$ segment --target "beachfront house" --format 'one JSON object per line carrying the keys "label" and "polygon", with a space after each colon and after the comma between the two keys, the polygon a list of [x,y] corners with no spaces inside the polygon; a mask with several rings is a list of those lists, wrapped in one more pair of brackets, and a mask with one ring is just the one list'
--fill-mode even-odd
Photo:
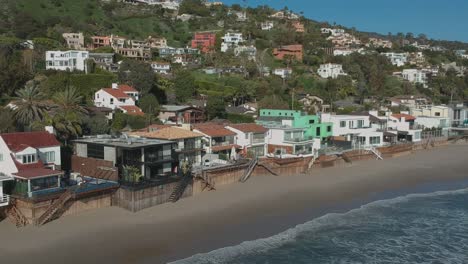
{"label": "beachfront house", "polygon": [[451,120],[452,124],[451,123],[452,127],[464,127],[468,126],[468,104],[458,103],[457,104],[453,104],[449,106],[449,116]]}
{"label": "beachfront house", "polygon": [[155,139],[120,137],[114,137],[106,135],[101,136],[80,138],[73,141],[74,145],[74,154],[72,157],[72,171],[79,173],[84,176],[114,180],[118,180],[124,184],[128,183],[131,184],[146,181],[168,181],[173,175],[177,174],[177,162],[173,150],[177,148],[177,143],[173,141]]}
{"label": "beachfront house", "polygon": [[191,165],[201,165],[201,158],[202,146],[201,142],[203,135],[192,131],[188,128],[176,127],[171,126],[169,127],[163,127],[159,129],[149,129],[148,132],[135,132],[129,133],[130,136],[143,138],[164,140],[176,142],[177,146],[174,151],[177,158],[176,164],[180,168],[180,162],[184,161],[188,161]]}
{"label": "beachfront house", "polygon": [[267,147],[265,138],[266,138],[268,130],[262,126],[257,124],[251,123],[244,124],[231,124],[225,127],[227,129],[232,131],[236,133],[234,140],[235,144],[240,146],[242,150],[242,154],[246,156],[257,157],[261,157],[265,156]]}
{"label": "beachfront house", "polygon": [[219,154],[220,159],[228,160],[237,158],[237,152],[243,148],[235,143],[235,137],[237,134],[233,131],[228,129],[223,125],[218,124],[214,123],[202,123],[198,124],[193,124],[193,131],[199,133],[203,135],[203,154]]}
{"label": "beachfront house", "polygon": [[86,72],[87,70],[86,60],[89,58],[89,51],[72,50],[67,51],[46,51],[46,70],[69,71],[82,71]]}
{"label": "beachfront house", "polygon": [[21,132],[0,134],[0,182],[13,178],[15,179],[13,193],[17,195],[31,197],[34,195],[46,192],[51,189],[60,188],[60,180],[63,175],[61,168],[61,159],[60,144],[52,133],[44,131],[37,132]]}
{"label": "beachfront house", "polygon": [[406,113],[402,113],[394,114],[388,111],[387,112],[369,111],[370,120],[372,127],[377,128],[377,131],[382,131],[384,134],[384,142],[392,143],[401,142],[417,142],[421,141],[422,133],[422,128],[415,123],[416,117],[410,115]]}
{"label": "beachfront house", "polygon": [[[4,192],[3,183],[8,181],[12,181],[13,179],[13,178],[4,174],[0,174],[0,207],[3,207],[8,205],[11,197]],[[0,160],[4,159],[3,158],[1,153],[0,156]]]}
{"label": "beachfront house", "polygon": [[346,141],[350,141],[356,147],[378,146],[382,146],[384,144],[383,137],[383,132],[379,131],[374,127],[371,126],[370,117],[367,113],[367,115],[362,114],[358,115],[337,115],[328,113],[321,114],[321,121],[331,122],[333,124],[333,128],[332,133],[334,137],[344,137]]}
{"label": "beachfront house", "polygon": [[430,129],[437,128],[441,129],[446,130],[450,127],[451,123],[449,112],[449,107],[440,105],[436,106],[437,105],[427,105],[423,106],[415,107],[410,108],[410,114],[416,117],[416,123],[424,128]]}

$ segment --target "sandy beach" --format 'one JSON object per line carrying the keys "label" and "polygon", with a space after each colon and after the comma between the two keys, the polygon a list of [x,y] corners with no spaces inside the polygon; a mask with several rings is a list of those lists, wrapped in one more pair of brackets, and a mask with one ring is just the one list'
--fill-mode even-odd
{"label": "sandy beach", "polygon": [[248,182],[230,185],[221,189],[185,199],[173,204],[165,204],[136,213],[132,213],[116,207],[107,208],[64,217],[39,228],[31,226],[17,229],[8,219],[0,223],[0,254],[3,263],[113,263],[162,263],[188,257],[194,254],[238,244],[243,241],[270,236],[329,212],[341,212],[377,199],[387,198],[417,191],[438,190],[437,187],[459,189],[468,187],[468,145],[450,145],[396,158],[379,161],[368,161],[356,162],[349,166],[315,170],[309,175],[300,175],[288,177],[265,176],[251,178]]}

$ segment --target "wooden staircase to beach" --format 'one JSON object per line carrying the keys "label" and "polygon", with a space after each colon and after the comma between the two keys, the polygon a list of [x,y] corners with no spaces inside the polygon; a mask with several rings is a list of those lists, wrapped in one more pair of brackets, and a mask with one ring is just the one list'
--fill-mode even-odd
{"label": "wooden staircase to beach", "polygon": [[40,226],[46,223],[51,220],[56,213],[63,208],[68,201],[73,198],[74,193],[71,189],[67,189],[64,193],[60,195],[60,197],[53,201],[51,205],[49,207],[39,218],[35,220],[35,224],[36,226]]}
{"label": "wooden staircase to beach", "polygon": [[202,189],[202,191],[203,191],[208,188],[210,192],[212,190],[216,190],[215,188],[215,184],[212,178],[205,174],[204,174],[200,177],[199,177],[202,181],[204,185]]}
{"label": "wooden staircase to beach", "polygon": [[174,190],[171,194],[169,198],[169,201],[175,203],[173,202],[177,202],[182,196],[190,182],[191,182],[192,178],[191,176],[184,176],[178,184]]}
{"label": "wooden staircase to beach", "polygon": [[23,227],[27,225],[29,223],[27,219],[16,206],[14,203],[12,203],[7,210],[7,212],[6,212],[9,219],[12,220],[16,227]]}
{"label": "wooden staircase to beach", "polygon": [[248,167],[245,172],[243,176],[241,177],[240,182],[244,183],[245,182],[248,180],[252,173],[258,163],[258,158],[255,158],[251,160]]}

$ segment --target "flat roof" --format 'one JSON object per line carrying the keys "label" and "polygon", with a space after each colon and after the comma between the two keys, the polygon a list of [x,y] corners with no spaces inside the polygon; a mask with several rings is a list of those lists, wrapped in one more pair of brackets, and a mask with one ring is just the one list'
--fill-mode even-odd
{"label": "flat roof", "polygon": [[121,137],[119,138],[107,136],[96,136],[98,137],[81,138],[72,141],[78,143],[95,144],[107,146],[126,148],[140,148],[144,147],[162,145],[171,144],[176,143],[173,141],[156,139],[140,138],[129,138]]}

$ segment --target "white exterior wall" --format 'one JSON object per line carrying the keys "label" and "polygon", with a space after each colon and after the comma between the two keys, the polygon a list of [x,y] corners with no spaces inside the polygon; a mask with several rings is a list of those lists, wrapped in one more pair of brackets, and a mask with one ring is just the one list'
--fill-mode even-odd
{"label": "white exterior wall", "polygon": [[46,164],[47,163],[46,158],[46,153],[49,152],[53,151],[54,153],[55,161],[51,162],[53,161],[49,162],[52,163],[56,165],[61,166],[61,153],[60,146],[56,146],[54,147],[40,148],[38,149],[38,153],[39,157],[44,164]]}
{"label": "white exterior wall", "polygon": [[[254,133],[248,132],[250,133],[246,133],[234,128],[228,126],[224,128],[232,131],[236,133],[235,139],[234,143],[244,148],[246,147],[259,146],[263,145],[264,146],[265,154],[266,152],[266,140],[265,140],[261,143],[253,143],[253,137]],[[266,134],[265,132],[265,137],[267,137],[267,136],[268,131]]]}
{"label": "white exterior wall", "polygon": [[446,128],[450,126],[450,119],[448,118],[432,117],[428,117],[422,116],[424,117],[418,117],[415,122],[419,125],[423,126],[425,128]]}
{"label": "white exterior wall", "polygon": [[343,71],[342,67],[343,66],[339,64],[335,64],[327,63],[329,64],[324,64],[320,65],[320,67],[317,72],[322,78],[330,78],[330,77],[334,79],[341,75],[348,75]]}
{"label": "white exterior wall", "polygon": [[8,176],[12,177],[12,173],[17,173],[18,171],[12,157],[11,158],[11,153],[8,147],[4,141],[2,137],[0,137],[0,154],[2,154],[2,160],[0,160],[0,172],[3,173]]}
{"label": "white exterior wall", "polygon": [[[110,108],[114,110],[119,107],[122,106],[133,106],[135,105],[135,101],[131,97],[125,98],[124,102],[119,101],[119,98],[114,97],[108,93],[101,89],[97,92],[95,94],[94,102],[95,106],[100,107],[105,107]],[[111,105],[111,99],[113,99],[113,103]]]}
{"label": "white exterior wall", "polygon": [[86,71],[86,61],[89,57],[89,51],[83,51],[71,50],[69,51],[46,51],[46,69],[48,70],[71,71],[77,70],[82,71]]}

